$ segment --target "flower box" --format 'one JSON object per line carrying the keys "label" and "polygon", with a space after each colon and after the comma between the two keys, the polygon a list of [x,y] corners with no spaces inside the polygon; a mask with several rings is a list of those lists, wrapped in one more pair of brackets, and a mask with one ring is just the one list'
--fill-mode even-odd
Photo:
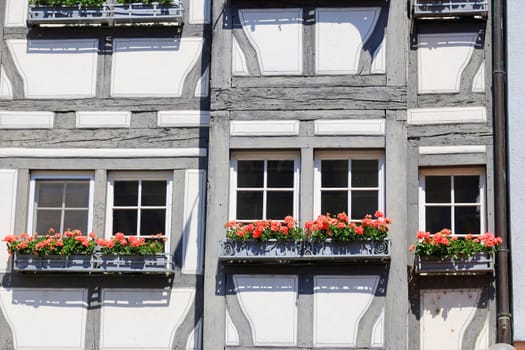
{"label": "flower box", "polygon": [[223,261],[239,262],[242,261],[287,261],[300,258],[302,250],[302,241],[294,241],[292,240],[286,241],[272,240],[266,241],[248,240],[244,241],[228,240],[223,241],[219,241],[219,259]]}
{"label": "flower box", "polygon": [[13,270],[23,272],[73,272],[96,273],[174,273],[173,262],[169,254],[161,254],[140,256],[136,255],[103,255],[98,253],[90,255],[74,255],[70,256],[58,255],[39,256],[26,254],[15,253],[13,260]]}
{"label": "flower box", "polygon": [[494,261],[492,253],[482,252],[478,252],[470,256],[463,255],[456,258],[450,257],[420,256],[416,254],[415,270],[418,275],[452,275],[475,274],[479,274],[494,273]]}
{"label": "flower box", "polygon": [[390,259],[391,244],[390,239],[374,240],[361,240],[339,241],[328,240],[324,241],[317,241],[305,242],[303,254],[304,257],[313,260],[353,260],[357,261],[364,260],[386,260]]}
{"label": "flower box", "polygon": [[99,7],[67,6],[54,6],[30,5],[28,12],[28,25],[42,25],[51,24],[55,25],[84,24],[95,24],[114,25],[124,23],[173,23],[181,25],[183,20],[183,6],[181,0],[175,0],[168,4],[162,4],[156,3],[146,4],[139,1],[135,3],[127,4],[105,4]]}

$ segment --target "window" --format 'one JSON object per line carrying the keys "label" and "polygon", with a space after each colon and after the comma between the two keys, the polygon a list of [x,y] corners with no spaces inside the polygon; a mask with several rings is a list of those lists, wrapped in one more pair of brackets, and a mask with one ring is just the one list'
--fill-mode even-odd
{"label": "window", "polygon": [[28,231],[43,234],[47,233],[50,228],[54,229],[58,232],[63,232],[69,229],[78,229],[85,233],[91,231],[91,222],[93,202],[93,178],[89,175],[67,175],[39,174],[37,173],[32,175],[30,185],[30,214],[28,225]]}
{"label": "window", "polygon": [[272,155],[255,153],[237,153],[233,155],[231,166],[231,179],[232,187],[230,215],[233,219],[240,221],[251,221],[264,219],[281,220],[287,215],[298,216],[299,161],[297,153],[277,153]]}
{"label": "window", "polygon": [[316,214],[336,214],[340,212],[345,212],[354,220],[362,219],[367,214],[374,214],[376,210],[383,210],[384,196],[384,178],[383,174],[384,162],[381,152],[374,151],[342,152],[318,151],[316,155],[315,164],[315,180],[316,186],[314,208]]}
{"label": "window", "polygon": [[172,179],[169,173],[115,173],[110,176],[108,195],[108,209],[107,232],[112,233],[121,232],[129,236],[136,235],[169,234],[171,213],[171,195]]}
{"label": "window", "polygon": [[433,233],[445,228],[451,229],[453,233],[459,234],[478,233],[485,232],[485,214],[484,206],[485,178],[481,169],[435,169],[433,170],[425,170],[420,173],[420,229]]}

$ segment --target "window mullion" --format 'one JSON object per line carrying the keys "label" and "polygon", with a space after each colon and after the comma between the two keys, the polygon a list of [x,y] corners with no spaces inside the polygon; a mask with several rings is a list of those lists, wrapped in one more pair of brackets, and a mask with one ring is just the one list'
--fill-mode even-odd
{"label": "window mullion", "polygon": [[141,218],[142,194],[142,180],[138,180],[138,194],[137,213],[137,233],[136,231],[135,235],[140,235],[141,231]]}
{"label": "window mullion", "polygon": [[61,211],[61,218],[59,232],[64,232],[65,228],[64,226],[65,218],[65,210],[66,206],[65,204],[66,200],[67,182],[64,182],[63,187]]}
{"label": "window mullion", "polygon": [[346,192],[347,190],[347,208],[348,212],[347,214],[351,219],[352,217],[352,203],[351,199],[352,195],[352,161],[350,158],[348,161],[348,172],[347,170],[348,178],[348,182]]}
{"label": "window mullion", "polygon": [[455,200],[454,181],[454,176],[451,176],[451,184],[450,182],[451,188],[451,228],[450,228],[454,234],[456,232],[455,221]]}
{"label": "window mullion", "polygon": [[268,164],[268,160],[264,160],[263,175],[263,198],[262,209],[263,215],[262,219],[266,220],[267,218],[267,194],[268,190],[267,183],[268,178],[267,180],[268,175],[267,174]]}

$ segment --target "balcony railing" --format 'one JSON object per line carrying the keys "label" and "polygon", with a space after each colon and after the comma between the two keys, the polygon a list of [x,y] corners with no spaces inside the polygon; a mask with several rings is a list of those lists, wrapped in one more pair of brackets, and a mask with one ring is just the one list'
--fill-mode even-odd
{"label": "balcony railing", "polygon": [[486,17],[488,13],[488,0],[414,0],[413,5],[413,11],[414,17],[448,17],[471,16],[479,16]]}
{"label": "balcony railing", "polygon": [[33,25],[60,24],[65,25],[98,24],[111,25],[141,23],[169,23],[181,25],[183,21],[183,14],[184,10],[181,0],[176,0],[169,4],[161,4],[157,3],[145,4],[140,2],[128,4],[105,4],[99,7],[65,6],[60,7],[40,6],[30,6],[28,16],[28,24]]}

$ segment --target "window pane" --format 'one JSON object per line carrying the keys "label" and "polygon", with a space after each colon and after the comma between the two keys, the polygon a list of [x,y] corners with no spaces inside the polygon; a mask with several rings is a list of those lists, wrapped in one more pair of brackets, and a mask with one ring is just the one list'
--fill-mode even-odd
{"label": "window pane", "polygon": [[352,206],[351,213],[351,219],[361,219],[368,214],[373,215],[378,208],[378,192],[374,191],[352,191],[351,196],[351,202]]}
{"label": "window pane", "polygon": [[113,210],[113,232],[111,233],[121,232],[128,235],[137,235],[137,210],[129,210]]}
{"label": "window pane", "polygon": [[342,212],[348,212],[348,191],[323,191],[321,194],[321,214],[325,214],[329,213],[333,215]]}
{"label": "window pane", "polygon": [[41,181],[37,181],[38,187],[37,191],[38,191],[37,199],[38,207],[62,207],[63,193],[64,183],[49,182]]}
{"label": "window pane", "polygon": [[348,160],[321,160],[321,185],[323,188],[328,187],[348,188]]}
{"label": "window pane", "polygon": [[455,203],[477,203],[479,200],[479,176],[454,176],[454,187]]}
{"label": "window pane", "polygon": [[114,206],[138,206],[138,181],[114,181]]}
{"label": "window pane", "polygon": [[236,220],[249,220],[262,219],[263,215],[263,192],[257,191],[238,191],[237,194],[237,207]]}
{"label": "window pane", "polygon": [[89,182],[74,182],[72,183],[67,183],[66,188],[66,201],[65,206],[69,208],[87,208],[89,205]]}
{"label": "window pane", "polygon": [[36,224],[35,231],[42,235],[47,233],[50,228],[54,228],[57,232],[62,230],[61,225],[61,210],[37,210],[36,215]]}
{"label": "window pane", "polygon": [[264,161],[252,161],[238,161],[237,178],[237,187],[263,187],[264,176]]}
{"label": "window pane", "polygon": [[448,228],[451,229],[451,207],[426,207],[426,212],[425,214],[426,226],[425,230],[429,232],[434,233],[439,231],[444,228]]}
{"label": "window pane", "polygon": [[459,234],[466,234],[470,233],[475,234],[480,234],[480,218],[479,211],[480,209],[477,205],[472,207],[455,207],[455,228],[454,233]]}
{"label": "window pane", "polygon": [[165,234],[165,226],[166,210],[162,209],[154,209],[150,210],[141,210],[141,230],[140,235],[148,235],[160,233]]}
{"label": "window pane", "polygon": [[166,187],[167,181],[142,181],[142,197],[141,204],[144,206],[166,206]]}
{"label": "window pane", "polygon": [[294,188],[294,161],[290,160],[280,160],[282,161],[269,160],[267,167],[267,186],[273,188]]}
{"label": "window pane", "polygon": [[378,160],[352,160],[351,165],[351,169],[352,187],[378,187]]}
{"label": "window pane", "polygon": [[281,220],[285,217],[289,215],[293,216],[293,192],[267,192],[267,215],[266,219]]}
{"label": "window pane", "polygon": [[67,209],[64,214],[64,230],[71,229],[79,229],[85,234],[87,233],[88,215],[88,210],[78,210],[72,211]]}
{"label": "window pane", "polygon": [[451,192],[450,181],[451,177],[449,176],[425,176],[425,189],[426,203],[451,203],[451,198],[450,194]]}

